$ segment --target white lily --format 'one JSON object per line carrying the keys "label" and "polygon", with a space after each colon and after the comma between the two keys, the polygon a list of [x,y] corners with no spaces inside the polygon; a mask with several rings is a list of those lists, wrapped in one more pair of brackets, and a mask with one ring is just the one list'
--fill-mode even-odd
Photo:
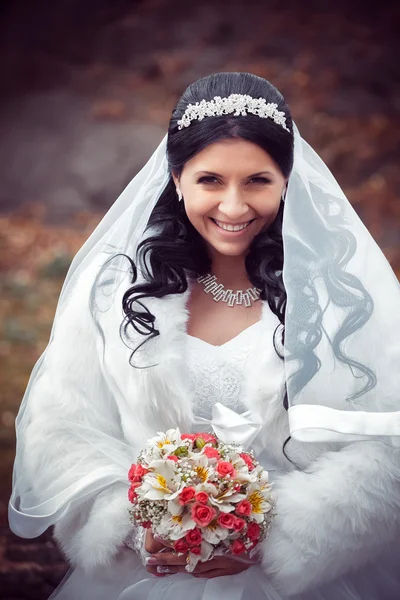
{"label": "white lily", "polygon": [[246,494],[237,493],[233,488],[229,488],[223,492],[218,492],[209,499],[211,504],[218,507],[220,511],[225,513],[232,512],[235,508],[235,504],[246,498]]}
{"label": "white lily", "polygon": [[207,561],[211,557],[213,550],[213,546],[206,541],[203,540],[201,543],[201,552],[198,556],[189,551],[188,556],[188,561],[185,570],[188,572],[193,572],[199,561],[203,562]]}
{"label": "white lily", "polygon": [[165,514],[161,519],[160,523],[156,526],[155,531],[158,534],[174,541],[180,539],[187,531],[196,528],[196,523],[191,518],[191,514],[187,513],[183,515],[177,515]]}
{"label": "white lily", "polygon": [[184,485],[180,477],[175,470],[175,463],[168,460],[158,460],[152,462],[151,466],[152,470],[143,477],[140,494],[143,498],[151,500],[172,500],[179,494]]}
{"label": "white lily", "polygon": [[215,521],[211,523],[206,527],[202,528],[202,535],[204,540],[211,544],[216,545],[221,541],[227,538],[229,534],[229,529],[220,527]]}
{"label": "white lily", "polygon": [[148,445],[152,446],[155,445],[159,447],[163,447],[166,444],[180,445],[181,439],[181,434],[179,428],[174,429],[170,429],[166,432],[158,432],[156,436],[148,440]]}
{"label": "white lily", "polygon": [[189,452],[189,456],[185,460],[191,467],[192,471],[194,471],[196,477],[199,481],[199,483],[204,484],[210,480],[215,474],[215,470],[213,466],[209,464],[209,461],[206,456],[200,453],[195,453]]}
{"label": "white lily", "polygon": [[247,491],[247,499],[250,503],[252,507],[250,518],[258,523],[264,522],[264,513],[267,513],[272,507],[271,500],[272,502],[272,497],[269,485],[268,488],[263,488],[258,484],[250,484],[250,485]]}
{"label": "white lily", "polygon": [[144,458],[149,462],[154,459],[159,459],[166,455],[166,454],[174,452],[182,443],[180,430],[178,428],[174,429],[170,429],[166,432],[158,432],[157,435],[149,439],[144,454]]}

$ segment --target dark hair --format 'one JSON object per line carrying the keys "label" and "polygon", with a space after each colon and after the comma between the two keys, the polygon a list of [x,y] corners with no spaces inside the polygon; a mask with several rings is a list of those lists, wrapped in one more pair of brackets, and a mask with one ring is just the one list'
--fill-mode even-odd
{"label": "dark hair", "polygon": [[[144,342],[159,334],[155,318],[146,307],[144,302],[147,297],[163,297],[169,294],[181,294],[187,290],[189,278],[205,274],[211,270],[211,262],[203,239],[187,218],[183,202],[178,202],[172,174],[179,176],[186,162],[207,146],[223,139],[241,138],[255,143],[269,154],[278,166],[285,178],[289,177],[293,164],[293,125],[290,111],[280,92],[267,80],[248,73],[217,73],[196,81],[187,88],[173,111],[168,130],[167,155],[171,176],[152,213],[147,228],[149,236],[140,243],[136,257],[128,257],[133,271],[132,287],[125,292],[123,299],[124,321],[121,327],[121,336],[128,341],[130,326],[145,337]],[[286,303],[286,293],[282,277],[283,259],[282,223],[284,206],[282,201],[276,217],[269,228],[258,234],[252,242],[245,263],[249,279],[253,285],[261,290],[261,299],[268,302],[270,308],[280,322],[274,333],[273,343],[277,354],[283,358],[280,348],[285,342],[284,330]],[[212,99],[216,96],[226,97],[233,93],[250,95],[276,104],[279,111],[284,111],[289,132],[269,118],[262,119],[250,114],[243,116],[224,115],[192,121],[189,127],[178,129],[178,123],[189,104]],[[351,292],[344,268],[354,252],[348,231],[341,236],[342,248],[331,255],[334,266],[329,273],[330,293],[343,296],[343,280],[347,283],[348,302],[355,301],[359,316],[345,323],[338,334],[335,352],[340,361],[347,362],[339,344],[368,318],[372,309],[362,291],[363,304],[360,309],[360,284],[357,279],[356,294]],[[306,352],[301,348],[302,356],[311,357],[312,369],[305,363],[299,380],[302,388],[320,367],[314,352],[321,335],[322,311],[315,308],[315,295],[299,290],[299,300],[310,304],[310,320],[301,324],[306,333]],[[140,263],[145,281],[138,283],[135,262]],[[285,393],[284,406],[288,410],[287,392]],[[134,366],[133,358],[137,348],[132,351],[130,362]]]}

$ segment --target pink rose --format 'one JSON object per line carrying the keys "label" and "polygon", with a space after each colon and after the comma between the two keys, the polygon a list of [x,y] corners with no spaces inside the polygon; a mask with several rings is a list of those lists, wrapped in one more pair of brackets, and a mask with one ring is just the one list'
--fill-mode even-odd
{"label": "pink rose", "polygon": [[173,546],[175,551],[178,553],[184,553],[188,551],[189,547],[184,537],[175,541]]}
{"label": "pink rose", "polygon": [[183,488],[178,497],[179,504],[184,505],[188,504],[189,503],[195,498],[196,492],[195,488],[193,486],[189,486],[184,488]]}
{"label": "pink rose", "polygon": [[236,473],[234,468],[232,464],[229,462],[224,461],[220,461],[217,465],[217,471],[222,477],[226,476],[231,477],[235,477]]}
{"label": "pink rose", "polygon": [[191,441],[194,442],[196,438],[196,435],[194,434],[181,434],[181,438],[182,440],[186,440],[186,439]]}
{"label": "pink rose", "polygon": [[215,518],[216,514],[216,510],[210,506],[204,505],[200,503],[195,503],[192,507],[191,514],[192,518],[195,522],[195,523],[201,527],[205,527]]}
{"label": "pink rose", "polygon": [[195,546],[199,546],[197,545],[201,544],[202,538],[201,532],[196,528],[196,529],[189,530],[186,534],[185,538],[187,542],[190,547]]}
{"label": "pink rose", "polygon": [[178,462],[179,458],[175,455],[171,455],[167,456],[167,459],[171,460],[175,462]]}
{"label": "pink rose", "polygon": [[202,504],[207,504],[209,496],[208,495],[206,492],[198,492],[195,497],[196,501]]}
{"label": "pink rose", "polygon": [[239,517],[235,517],[233,528],[234,530],[238,532],[242,530],[245,526],[246,525],[246,521],[243,519]]}
{"label": "pink rose", "polygon": [[253,522],[248,525],[247,532],[246,531],[247,536],[250,540],[255,541],[259,539],[261,531],[261,529],[258,523],[254,522]]}
{"label": "pink rose", "polygon": [[255,469],[252,458],[249,454],[245,453],[240,453],[240,457],[244,460],[247,466],[249,471],[251,471]]}
{"label": "pink rose", "polygon": [[218,450],[215,448],[209,446],[205,446],[203,450],[203,452],[206,457],[210,459],[218,459],[220,458],[220,454]]}
{"label": "pink rose", "polygon": [[230,548],[233,554],[237,555],[240,554],[244,553],[246,550],[244,543],[238,539],[236,539],[231,543]]}
{"label": "pink rose", "polygon": [[201,553],[201,546],[194,546],[190,548],[190,552],[196,555],[200,555]]}
{"label": "pink rose", "polygon": [[251,514],[252,510],[252,506],[248,500],[243,500],[238,503],[238,504],[235,511],[237,515],[244,516],[248,516]]}
{"label": "pink rose", "polygon": [[235,516],[233,514],[229,513],[221,513],[217,519],[217,523],[222,527],[229,529],[233,529],[235,520]]}

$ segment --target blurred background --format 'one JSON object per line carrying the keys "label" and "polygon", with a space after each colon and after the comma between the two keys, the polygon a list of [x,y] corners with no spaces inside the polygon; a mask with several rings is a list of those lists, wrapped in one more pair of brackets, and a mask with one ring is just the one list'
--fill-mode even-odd
{"label": "blurred background", "polygon": [[271,80],[287,98],[302,135],[315,147],[337,177],[354,206],[399,275],[400,269],[399,141],[400,136],[399,13],[392,1],[314,0],[208,0],[196,2],[177,0],[107,0],[3,1],[0,10],[0,448],[0,597],[7,600],[47,598],[67,569],[48,533],[36,540],[21,540],[8,532],[6,514],[15,444],[14,421],[33,365],[46,346],[61,284],[72,257],[126,184],[145,163],[165,133],[172,108],[185,87],[194,80],[215,71],[250,71]]}

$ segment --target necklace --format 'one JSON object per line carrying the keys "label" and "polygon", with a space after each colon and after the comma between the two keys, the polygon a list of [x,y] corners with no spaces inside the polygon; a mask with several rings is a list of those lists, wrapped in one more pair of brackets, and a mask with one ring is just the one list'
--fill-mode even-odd
{"label": "necklace", "polygon": [[213,300],[217,302],[221,301],[226,303],[232,308],[235,304],[240,305],[244,304],[245,307],[250,307],[254,301],[256,301],[260,299],[261,290],[255,287],[249,288],[245,290],[239,290],[235,292],[231,289],[226,289],[222,284],[218,284],[215,275],[208,274],[197,278],[198,282],[203,284],[204,292],[209,293],[213,296]]}

